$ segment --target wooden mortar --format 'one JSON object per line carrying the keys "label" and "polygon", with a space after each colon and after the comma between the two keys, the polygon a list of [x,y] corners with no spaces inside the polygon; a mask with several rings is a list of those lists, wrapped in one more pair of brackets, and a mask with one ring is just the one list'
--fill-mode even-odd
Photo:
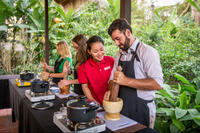
{"label": "wooden mortar", "polygon": [[113,121],[119,120],[121,119],[120,112],[122,110],[123,104],[123,100],[121,98],[117,98],[117,101],[116,102],[103,100],[103,107],[106,113],[104,117],[105,117],[105,119]]}
{"label": "wooden mortar", "polygon": [[[118,98],[119,87],[120,86],[112,81],[114,80],[111,80],[109,81],[108,90],[110,90],[110,94],[109,101],[105,100],[103,100],[103,106],[106,113],[104,117],[105,117],[105,119],[113,121],[119,120],[121,119],[120,112],[122,110],[123,104],[123,100],[120,98]],[[117,69],[117,71],[122,71],[122,70],[121,66],[118,66]]]}

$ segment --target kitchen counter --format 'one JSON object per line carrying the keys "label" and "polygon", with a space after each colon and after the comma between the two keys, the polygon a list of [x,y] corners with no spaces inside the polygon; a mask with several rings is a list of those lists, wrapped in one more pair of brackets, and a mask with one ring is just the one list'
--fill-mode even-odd
{"label": "kitchen counter", "polygon": [[[32,109],[31,106],[32,103],[26,98],[24,93],[26,89],[27,90],[31,88],[29,87],[17,87],[14,81],[14,78],[10,78],[12,79],[9,79],[10,100],[10,104],[13,110],[13,117],[14,117],[19,120],[19,133],[36,133],[34,132],[41,133],[59,133],[63,132],[53,123],[53,116],[54,112],[58,111],[62,105],[66,103],[68,101],[61,99],[57,98],[53,100],[50,101],[54,103],[54,106],[51,108],[47,110],[42,110],[44,111]],[[143,125],[138,123],[139,124],[115,131],[116,133],[125,132],[133,132],[152,133],[157,132],[149,128],[147,128]],[[108,129],[107,128],[105,132],[110,132],[112,131]]]}

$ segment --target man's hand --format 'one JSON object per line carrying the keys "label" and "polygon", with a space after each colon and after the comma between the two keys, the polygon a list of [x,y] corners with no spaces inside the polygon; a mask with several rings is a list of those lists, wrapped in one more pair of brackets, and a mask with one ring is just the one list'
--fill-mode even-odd
{"label": "man's hand", "polygon": [[126,83],[128,79],[124,74],[124,73],[120,71],[116,71],[114,74],[114,80],[113,81],[118,84],[121,85],[126,85]]}
{"label": "man's hand", "polygon": [[58,83],[58,87],[61,88],[67,85],[70,85],[72,83],[68,80],[64,80],[66,79],[62,80]]}
{"label": "man's hand", "polygon": [[108,91],[106,91],[104,95],[104,100],[109,101],[110,94],[110,90]]}

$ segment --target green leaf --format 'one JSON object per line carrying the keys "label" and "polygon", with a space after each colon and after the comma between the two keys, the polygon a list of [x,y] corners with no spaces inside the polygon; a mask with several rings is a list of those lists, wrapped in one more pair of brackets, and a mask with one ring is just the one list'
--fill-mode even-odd
{"label": "green leaf", "polygon": [[179,108],[184,109],[186,109],[187,105],[187,100],[186,91],[184,91],[181,95],[179,99],[180,103]]}
{"label": "green leaf", "polygon": [[184,124],[180,121],[174,118],[172,118],[172,121],[175,126],[181,131],[183,132],[185,129],[185,128]]}
{"label": "green leaf", "polygon": [[180,84],[178,82],[178,90],[179,90],[178,94],[180,94],[182,89]]}
{"label": "green leaf", "polygon": [[199,126],[200,126],[200,118],[195,118],[193,119],[195,123]]}
{"label": "green leaf", "polygon": [[171,116],[173,114],[174,110],[173,108],[158,108],[156,112],[159,113],[166,113],[167,116]]}
{"label": "green leaf", "polygon": [[179,109],[181,108],[176,107],[175,110],[176,119],[178,119],[184,116],[185,114],[186,116],[187,110]]}
{"label": "green leaf", "polygon": [[7,7],[6,8],[14,9],[14,2],[16,1],[12,0],[1,0]]}
{"label": "green leaf", "polygon": [[196,124],[200,126],[200,111],[199,113],[197,109],[190,109],[188,110],[193,119]]}
{"label": "green leaf", "polygon": [[170,132],[173,133],[179,133],[179,131],[177,127],[173,124],[171,122],[170,127]]}
{"label": "green leaf", "polygon": [[19,27],[21,29],[25,28],[32,29],[33,29],[33,27],[29,25],[25,24],[14,24],[14,26]]}
{"label": "green leaf", "polygon": [[171,87],[169,85],[165,84],[164,83],[163,88],[170,96],[172,99],[174,96],[174,95],[171,91]]}
{"label": "green leaf", "polygon": [[196,91],[195,87],[191,84],[189,85],[184,85],[183,87],[184,89],[190,91],[188,92],[192,92],[195,93]]}
{"label": "green leaf", "polygon": [[200,108],[200,105],[195,105],[194,108],[197,109],[195,108]]}
{"label": "green leaf", "polygon": [[161,26],[163,23],[162,19],[157,10],[154,11],[155,16],[155,20],[158,25]]}
{"label": "green leaf", "polygon": [[185,116],[180,119],[180,121],[185,121],[192,120],[194,118],[190,115],[192,114],[189,114]]}
{"label": "green leaf", "polygon": [[190,83],[186,78],[181,75],[177,73],[173,76],[175,77],[181,81],[186,84],[190,84]]}
{"label": "green leaf", "polygon": [[167,97],[173,98],[166,92],[167,91],[163,89],[159,91],[162,95],[162,96]]}
{"label": "green leaf", "polygon": [[194,2],[196,1],[191,0],[187,0],[190,4],[198,10],[199,13],[200,11],[200,7]]}
{"label": "green leaf", "polygon": [[200,91],[198,91],[196,95],[195,102],[197,105],[200,104]]}
{"label": "green leaf", "polygon": [[8,29],[9,28],[5,25],[0,25],[0,31],[7,31]]}
{"label": "green leaf", "polygon": [[188,109],[188,112],[192,115],[190,116],[200,118],[200,111],[199,113],[197,109]]}

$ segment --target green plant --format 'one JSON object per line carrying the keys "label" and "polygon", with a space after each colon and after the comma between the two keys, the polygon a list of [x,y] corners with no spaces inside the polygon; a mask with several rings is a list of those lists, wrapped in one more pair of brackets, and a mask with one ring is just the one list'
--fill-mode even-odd
{"label": "green plant", "polygon": [[157,116],[155,126],[156,129],[162,133],[166,133],[170,132],[175,133],[184,132],[197,133],[200,129],[200,90],[196,85],[191,83],[185,78],[179,74],[175,74],[174,76],[181,82],[175,85],[169,85],[165,84],[162,90],[158,91],[156,94]]}
{"label": "green plant", "polygon": [[193,0],[187,0],[190,4],[196,8],[199,13],[200,11],[200,5],[197,4],[197,2],[200,3],[200,0],[197,1]]}

